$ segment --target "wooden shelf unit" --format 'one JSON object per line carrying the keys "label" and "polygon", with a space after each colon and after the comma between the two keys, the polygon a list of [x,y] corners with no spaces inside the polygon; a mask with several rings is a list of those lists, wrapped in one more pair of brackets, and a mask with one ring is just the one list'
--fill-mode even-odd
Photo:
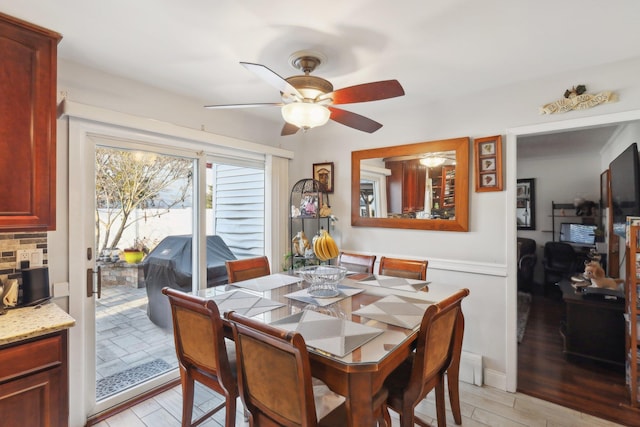
{"label": "wooden shelf unit", "polygon": [[627,253],[627,270],[625,288],[625,318],[627,323],[626,332],[626,380],[628,388],[630,405],[634,407],[640,407],[640,395],[638,390],[640,382],[638,365],[640,361],[638,353],[640,349],[638,341],[639,325],[640,320],[638,310],[638,286],[640,286],[640,251],[639,240],[640,226],[631,226],[629,244],[626,249]]}

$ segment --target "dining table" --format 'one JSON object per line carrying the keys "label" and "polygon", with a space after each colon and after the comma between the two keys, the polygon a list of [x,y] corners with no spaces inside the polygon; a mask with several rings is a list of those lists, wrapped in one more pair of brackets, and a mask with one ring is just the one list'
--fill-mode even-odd
{"label": "dining table", "polygon": [[[429,281],[399,278],[363,273],[350,274],[338,283],[338,296],[318,298],[308,293],[310,284],[294,273],[276,273],[267,276],[200,290],[198,295],[215,301],[222,315],[231,311],[260,320],[280,328],[299,331],[307,344],[313,376],[325,382],[331,390],[345,397],[349,425],[353,427],[373,426],[377,425],[373,404],[374,397],[382,388],[385,380],[413,351],[422,317],[427,307],[435,302],[430,299]],[[230,333],[230,324],[224,325]]]}

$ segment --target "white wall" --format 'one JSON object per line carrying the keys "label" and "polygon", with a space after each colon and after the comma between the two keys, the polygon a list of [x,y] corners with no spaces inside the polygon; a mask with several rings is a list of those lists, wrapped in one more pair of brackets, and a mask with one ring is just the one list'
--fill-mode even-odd
{"label": "white wall", "polygon": [[[384,128],[373,134],[358,132],[335,123],[290,137],[278,138],[280,125],[264,124],[233,110],[224,115],[208,115],[200,104],[138,83],[126,81],[72,64],[61,63],[59,74],[59,90],[67,92],[70,100],[197,128],[204,124],[206,129],[222,134],[280,146],[296,153],[291,165],[290,182],[311,176],[312,163],[330,161],[335,163],[335,192],[331,197],[332,210],[339,219],[335,233],[341,248],[377,254],[430,259],[429,273],[434,299],[446,291],[468,286],[472,293],[463,306],[467,317],[464,350],[484,356],[486,382],[498,387],[512,389],[515,382],[515,295],[509,292],[516,287],[515,269],[506,264],[515,257],[515,219],[515,197],[509,197],[515,185],[515,163],[505,162],[505,176],[510,177],[503,192],[475,193],[473,178],[470,183],[470,230],[466,233],[350,227],[350,154],[353,150],[463,136],[480,137],[506,133],[508,129],[640,109],[640,59],[624,62],[528,82],[483,93],[470,93],[465,98],[435,102],[425,99],[423,108],[410,111],[403,109],[401,99],[382,101],[396,103],[397,111],[380,118],[373,103],[351,106],[347,109],[383,122]],[[66,255],[67,206],[66,121],[60,120],[59,127],[58,231],[50,234],[50,246],[60,252],[49,255],[55,280],[64,279],[67,264]],[[620,102],[558,116],[539,116],[538,107],[562,96],[565,89],[576,84],[586,84],[588,91],[614,90],[620,94]],[[514,147],[505,144],[505,158]],[[407,96],[411,96],[411,88],[406,88]],[[557,198],[570,196],[559,193]]]}
{"label": "white wall", "polygon": [[[429,278],[444,286],[458,287],[470,286],[472,293],[464,305],[465,311],[474,313],[467,323],[463,350],[483,355],[485,366],[489,371],[506,372],[508,364],[507,349],[511,340],[515,341],[515,326],[506,327],[516,300],[506,301],[507,289],[516,289],[516,277],[507,275],[509,255],[515,252],[515,239],[509,240],[508,217],[515,216],[515,197],[511,206],[506,192],[475,193],[473,178],[470,183],[470,230],[466,233],[350,227],[350,154],[352,150],[463,136],[480,137],[506,133],[508,129],[596,116],[640,108],[640,87],[636,76],[640,69],[640,59],[568,74],[551,76],[538,81],[525,82],[517,86],[498,88],[491,92],[471,94],[464,98],[435,103],[425,102],[424,108],[416,111],[399,110],[393,116],[377,117],[373,106],[357,106],[349,109],[379,120],[385,125],[381,130],[371,135],[333,125],[315,129],[283,146],[295,152],[296,159],[291,166],[292,181],[310,176],[313,162],[333,161],[335,165],[336,190],[331,199],[333,212],[338,216],[339,242],[342,248],[376,254],[426,258],[430,260]],[[537,107],[561,97],[564,89],[583,81],[589,92],[612,90],[620,94],[620,102],[556,116],[540,116]],[[598,194],[600,165],[595,163],[592,183],[584,189],[587,194]],[[461,281],[457,270],[472,272],[469,278]],[[515,180],[505,182],[505,190],[515,186]],[[505,155],[516,148],[505,143]],[[505,169],[515,168],[515,164],[505,162]],[[562,198],[570,195],[558,193],[554,197]]]}

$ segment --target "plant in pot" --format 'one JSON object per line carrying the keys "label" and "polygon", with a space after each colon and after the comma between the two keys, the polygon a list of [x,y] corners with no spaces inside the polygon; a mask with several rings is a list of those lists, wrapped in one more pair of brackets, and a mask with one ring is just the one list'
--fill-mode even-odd
{"label": "plant in pot", "polygon": [[145,243],[144,239],[136,238],[132,246],[123,250],[125,261],[130,264],[136,264],[142,261],[143,257],[148,253],[148,249]]}

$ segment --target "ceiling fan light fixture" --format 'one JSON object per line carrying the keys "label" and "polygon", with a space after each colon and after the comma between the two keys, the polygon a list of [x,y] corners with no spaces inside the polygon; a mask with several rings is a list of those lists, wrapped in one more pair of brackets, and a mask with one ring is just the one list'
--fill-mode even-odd
{"label": "ceiling fan light fixture", "polygon": [[420,161],[421,164],[426,166],[430,168],[441,166],[447,160],[443,157],[434,156],[431,156],[423,158]]}
{"label": "ceiling fan light fixture", "polygon": [[324,106],[319,104],[304,102],[295,102],[293,103],[287,104],[282,107],[282,115],[285,121],[298,127],[298,128],[307,129],[319,126],[326,124],[330,117],[331,112]]}

